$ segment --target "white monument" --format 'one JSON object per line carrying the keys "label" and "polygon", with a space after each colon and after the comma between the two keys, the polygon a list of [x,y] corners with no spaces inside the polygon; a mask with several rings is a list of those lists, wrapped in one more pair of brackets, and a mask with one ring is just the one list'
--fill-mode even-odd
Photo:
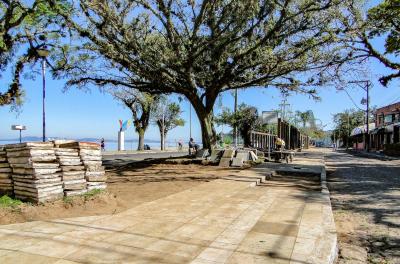
{"label": "white monument", "polygon": [[124,151],[125,149],[124,142],[125,144],[124,135],[125,131],[119,131],[118,134],[118,151]]}

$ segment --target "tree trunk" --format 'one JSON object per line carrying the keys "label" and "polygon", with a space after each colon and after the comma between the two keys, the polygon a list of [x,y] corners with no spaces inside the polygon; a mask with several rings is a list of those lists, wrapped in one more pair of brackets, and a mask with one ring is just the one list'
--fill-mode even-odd
{"label": "tree trunk", "polygon": [[203,100],[194,94],[190,95],[186,95],[187,98],[191,103],[198,117],[200,123],[202,135],[202,143],[204,149],[211,149],[211,147],[215,145],[217,141],[216,132],[214,128],[213,121],[213,106],[215,102],[216,96],[206,96],[205,99],[206,102],[204,106]]}
{"label": "tree trunk", "polygon": [[216,131],[215,131],[212,119],[212,113],[206,113],[198,115],[201,127],[202,133],[202,140],[203,148],[206,149],[211,149],[212,146],[216,144]]}
{"label": "tree trunk", "polygon": [[137,150],[141,151],[144,150],[144,138],[145,130],[141,129],[138,131],[139,137],[138,142],[138,146]]}
{"label": "tree trunk", "polygon": [[163,135],[161,130],[160,133],[160,149],[163,150],[164,150],[164,146],[163,141],[164,140]]}
{"label": "tree trunk", "polygon": [[165,133],[164,136],[161,128],[160,131],[160,146],[161,150],[165,150]]}

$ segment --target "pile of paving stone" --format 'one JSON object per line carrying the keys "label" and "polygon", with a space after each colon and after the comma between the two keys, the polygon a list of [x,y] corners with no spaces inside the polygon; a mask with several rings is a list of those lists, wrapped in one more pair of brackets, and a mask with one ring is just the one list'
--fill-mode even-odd
{"label": "pile of paving stone", "polygon": [[79,155],[84,167],[85,173],[85,177],[88,191],[95,189],[104,189],[107,187],[106,182],[105,168],[102,165],[102,158],[100,145],[95,143],[87,142],[72,142],[61,145],[64,147],[75,149],[79,151]]}
{"label": "pile of paving stone", "polygon": [[226,149],[227,150],[224,150],[221,159],[220,157],[219,166],[222,167],[242,167],[246,162],[251,161],[256,161],[258,158],[256,154],[251,150],[247,149],[237,149],[236,151],[232,149]]}
{"label": "pile of paving stone", "polygon": [[0,146],[0,194],[12,194],[13,192],[13,184],[11,174],[12,176],[12,170],[7,160],[6,152],[4,146]]}
{"label": "pile of paving stone", "polygon": [[64,146],[69,143],[54,141],[55,145],[55,153],[59,164],[61,169],[61,175],[63,184],[64,196],[71,196],[83,194],[87,192],[87,189],[85,177],[85,169],[82,163],[80,158],[78,149]]}
{"label": "pile of paving stone", "polygon": [[14,188],[14,194],[17,199],[39,202],[57,199],[63,197],[63,189],[60,172],[60,168],[54,150],[53,143],[49,142],[26,142],[28,143],[12,144],[5,146],[8,163],[12,169],[12,177]]}

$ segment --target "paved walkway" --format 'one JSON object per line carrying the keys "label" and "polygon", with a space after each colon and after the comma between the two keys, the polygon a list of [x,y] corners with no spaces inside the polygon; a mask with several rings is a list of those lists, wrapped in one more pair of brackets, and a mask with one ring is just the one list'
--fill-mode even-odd
{"label": "paved walkway", "polygon": [[[306,177],[300,178],[293,176],[275,176],[271,181],[252,188],[247,181],[215,180],[167,197],[140,205],[119,214],[33,222],[0,226],[0,263],[173,263],[329,263],[335,250],[336,236],[329,198]],[[244,174],[251,176],[265,174],[268,168],[264,165]],[[318,162],[315,166],[322,168]]]}

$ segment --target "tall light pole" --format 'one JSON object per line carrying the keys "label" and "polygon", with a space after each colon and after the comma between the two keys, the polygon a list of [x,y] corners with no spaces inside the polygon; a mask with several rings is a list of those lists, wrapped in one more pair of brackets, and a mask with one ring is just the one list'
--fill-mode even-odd
{"label": "tall light pole", "polygon": [[[234,100],[234,108],[235,120],[236,118],[238,103],[238,90],[236,87],[235,91]],[[234,144],[235,148],[237,148],[238,142],[238,128],[236,123],[235,121],[234,132]]]}
{"label": "tall light pole", "polygon": [[43,48],[37,50],[38,55],[42,58],[42,119],[43,117],[42,124],[43,133],[42,136],[42,141],[45,142],[46,140],[46,121],[45,108],[46,88],[45,72],[46,68],[46,58],[49,54],[49,52],[47,49]]}
{"label": "tall light pole", "polygon": [[189,119],[190,127],[190,138],[192,138],[192,106],[189,102],[189,106],[190,110],[189,113],[189,117],[190,121]]}
{"label": "tall light pole", "polygon": [[348,83],[352,83],[356,84],[365,91],[366,91],[366,97],[367,95],[366,102],[366,116],[365,120],[366,126],[366,133],[364,133],[364,139],[365,145],[364,147],[367,152],[369,152],[369,90],[371,86],[371,82],[368,80],[361,80],[357,81],[352,81]]}

